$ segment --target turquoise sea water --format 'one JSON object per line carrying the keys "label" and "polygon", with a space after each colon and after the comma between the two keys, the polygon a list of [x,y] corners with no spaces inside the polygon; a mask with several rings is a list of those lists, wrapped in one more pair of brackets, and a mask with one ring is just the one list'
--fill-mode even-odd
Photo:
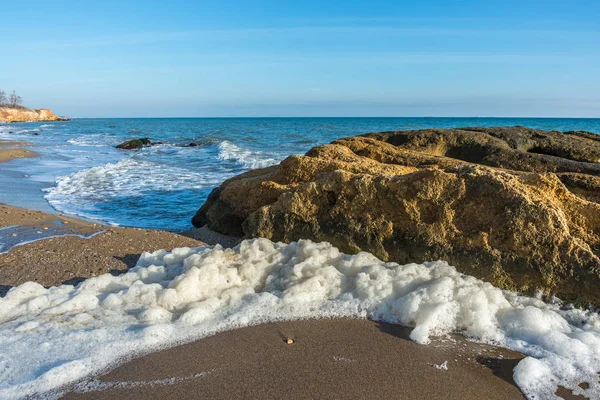
{"label": "turquoise sea water", "polygon": [[[482,118],[199,118],[133,119],[76,119],[66,122],[25,123],[0,125],[0,139],[29,141],[42,156],[38,158],[15,160],[0,165],[0,202],[46,210],[51,207],[58,211],[120,225],[178,231],[191,228],[190,220],[212,189],[228,178],[250,169],[275,164],[291,154],[303,154],[312,147],[338,138],[376,131],[475,126],[511,126],[518,125],[549,130],[584,130],[600,134],[600,119]],[[140,137],[149,137],[164,144],[137,151],[116,150],[115,146],[123,141]],[[195,147],[180,147],[192,142],[199,145]]]}

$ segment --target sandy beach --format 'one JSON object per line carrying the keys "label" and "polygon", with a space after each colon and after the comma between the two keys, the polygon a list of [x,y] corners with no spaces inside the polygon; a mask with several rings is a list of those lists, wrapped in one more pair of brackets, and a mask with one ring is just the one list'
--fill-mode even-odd
{"label": "sandy beach", "polygon": [[[0,243],[16,243],[20,240],[28,243],[12,247],[9,252],[0,253],[0,293],[4,293],[11,287],[29,281],[34,281],[46,286],[59,285],[65,283],[74,284],[88,277],[109,273],[118,273],[134,266],[141,252],[165,248],[171,249],[177,247],[196,247],[205,244],[197,240],[168,232],[129,228],[117,228],[57,215],[0,204],[0,228],[6,228],[0,230]],[[78,235],[82,237],[63,235]]]}
{"label": "sandy beach", "polygon": [[[512,381],[512,369],[523,355],[508,350],[469,342],[459,335],[437,340],[431,345],[420,345],[407,338],[411,329],[367,320],[334,319],[271,323],[225,332],[187,344],[153,353],[130,361],[66,394],[63,398],[106,399],[154,398],[159,399],[194,398],[279,398],[414,398],[418,397],[454,399],[518,399],[523,397]],[[0,242],[5,243],[19,239],[33,242],[16,246],[0,256],[0,284],[4,293],[13,286],[31,280],[46,286],[77,283],[85,278],[106,273],[119,273],[133,266],[142,251],[183,246],[198,246],[204,244],[197,240],[168,232],[106,226],[77,219],[4,205],[0,205]],[[48,238],[44,236],[74,234],[85,237],[65,236]],[[440,367],[447,360],[447,369]]]}
{"label": "sandy beach", "polygon": [[[271,323],[225,332],[191,343],[145,356],[131,361],[96,379],[80,385],[79,389],[65,395],[63,399],[193,399],[274,398],[314,399],[320,398],[337,399],[393,398],[400,399],[523,399],[522,395],[512,381],[512,369],[522,357],[519,353],[499,348],[469,342],[457,335],[435,341],[428,345],[420,345],[407,338],[411,329],[367,320],[336,319],[332,320],[312,320]],[[287,339],[293,339],[293,344],[287,344]],[[447,369],[440,367],[446,361]]]}
{"label": "sandy beach", "polygon": [[0,140],[0,163],[9,161],[13,159],[20,158],[29,158],[39,156],[39,154],[33,151],[27,149],[23,149],[22,146],[26,146],[31,145],[26,142],[22,142],[8,141]]}

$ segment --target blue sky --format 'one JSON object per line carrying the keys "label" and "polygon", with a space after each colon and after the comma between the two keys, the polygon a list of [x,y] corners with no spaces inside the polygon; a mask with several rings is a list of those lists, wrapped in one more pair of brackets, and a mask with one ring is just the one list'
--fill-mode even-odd
{"label": "blue sky", "polygon": [[51,2],[45,1],[11,2],[11,7],[3,6],[0,18],[0,88],[18,91],[30,107],[49,107],[64,115],[82,117],[249,116],[505,116],[600,117],[600,1],[536,1],[288,1],[105,1],[99,2],[67,1]]}

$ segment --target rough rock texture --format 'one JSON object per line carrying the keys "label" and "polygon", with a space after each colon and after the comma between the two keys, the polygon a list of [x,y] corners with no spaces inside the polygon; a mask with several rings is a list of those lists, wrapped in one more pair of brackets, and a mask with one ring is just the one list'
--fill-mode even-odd
{"label": "rough rock texture", "polygon": [[134,139],[126,141],[116,146],[117,149],[132,150],[141,149],[141,148],[150,146],[154,143],[152,143],[150,138],[137,138],[139,139]]}
{"label": "rough rock texture", "polygon": [[0,122],[8,123],[15,122],[25,122],[48,121],[66,121],[69,119],[57,116],[49,109],[38,109],[16,108],[0,107]]}
{"label": "rough rock texture", "polygon": [[212,230],[228,235],[250,237],[265,237],[278,241],[290,241],[303,238],[331,242],[345,252],[370,251],[382,259],[404,263],[443,259],[456,266],[460,271],[486,280],[503,288],[531,293],[538,290],[574,303],[600,305],[600,137],[588,132],[549,132],[518,127],[445,129],[376,133],[343,139],[311,149],[305,156],[291,156],[277,166],[251,171],[226,181],[212,193],[192,221],[195,226],[207,225]]}

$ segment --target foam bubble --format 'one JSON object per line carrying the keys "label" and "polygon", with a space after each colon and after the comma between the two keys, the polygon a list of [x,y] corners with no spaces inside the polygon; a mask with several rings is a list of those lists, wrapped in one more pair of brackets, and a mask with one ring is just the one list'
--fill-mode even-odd
{"label": "foam bubble", "polygon": [[[553,398],[558,384],[571,389],[576,393],[597,398],[600,394],[597,372],[600,368],[600,320],[596,313],[578,309],[564,310],[559,305],[501,290],[475,278],[461,274],[443,261],[403,265],[382,262],[370,254],[345,255],[329,244],[304,241],[288,244],[274,243],[266,239],[246,240],[234,249],[225,250],[220,247],[182,248],[169,252],[162,250],[143,254],[135,268],[120,276],[104,275],[88,279],[75,287],[66,285],[47,289],[38,284],[29,282],[10,290],[0,304],[0,397],[10,399],[47,392],[80,380],[135,355],[199,338],[221,331],[264,322],[307,318],[347,317],[368,318],[415,327],[410,336],[415,341],[425,344],[433,337],[456,331],[476,340],[501,345],[530,355],[515,368],[515,380],[528,399]],[[577,385],[584,381],[591,385],[585,390]]]}
{"label": "foam bubble", "polygon": [[275,164],[280,161],[267,153],[266,152],[249,150],[235,145],[228,141],[224,141],[218,144],[219,151],[218,158],[222,160],[230,160],[235,162],[244,168],[249,169],[263,168]]}

